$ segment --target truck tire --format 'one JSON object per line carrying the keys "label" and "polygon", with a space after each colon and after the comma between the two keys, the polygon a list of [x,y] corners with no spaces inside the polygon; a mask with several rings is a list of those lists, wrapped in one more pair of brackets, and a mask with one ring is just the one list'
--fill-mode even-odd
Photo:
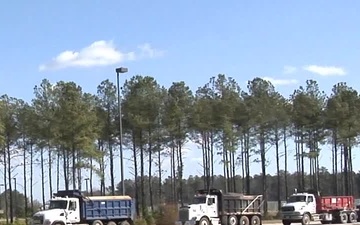
{"label": "truck tire", "polygon": [[308,214],[304,214],[301,222],[302,225],[309,225],[311,220],[310,216]]}
{"label": "truck tire", "polygon": [[66,225],[62,222],[56,221],[51,224],[53,225]]}
{"label": "truck tire", "polygon": [[199,222],[199,225],[210,225],[210,223],[208,219],[209,218],[203,217],[202,217]]}
{"label": "truck tire", "polygon": [[351,223],[356,223],[357,221],[357,214],[355,212],[351,212],[349,215],[348,222]]}
{"label": "truck tire", "polygon": [[339,216],[340,218],[340,223],[347,223],[348,221],[348,215],[346,213],[342,212],[341,212]]}
{"label": "truck tire", "polygon": [[250,224],[253,225],[261,225],[261,220],[259,216],[255,215],[251,217],[251,221]]}
{"label": "truck tire", "polygon": [[96,220],[92,222],[92,225],[103,225],[102,221],[100,220]]}
{"label": "truck tire", "polygon": [[117,224],[113,221],[110,221],[106,224],[109,225],[115,225]]}
{"label": "truck tire", "polygon": [[236,216],[235,215],[231,215],[230,217],[229,215],[228,221],[228,225],[238,225],[238,220]]}
{"label": "truck tire", "polygon": [[250,225],[250,221],[248,217],[246,216],[241,216],[239,221],[239,225]]}
{"label": "truck tire", "polygon": [[291,225],[291,222],[286,220],[282,220],[283,225]]}

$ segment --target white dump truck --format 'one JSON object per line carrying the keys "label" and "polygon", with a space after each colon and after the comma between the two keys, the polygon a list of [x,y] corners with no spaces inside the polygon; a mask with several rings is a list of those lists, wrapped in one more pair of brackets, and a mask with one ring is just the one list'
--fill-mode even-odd
{"label": "white dump truck", "polygon": [[179,212],[179,219],[175,223],[175,225],[218,225],[218,224],[225,225],[261,225],[262,221],[262,208],[263,200],[262,195],[245,195],[238,193],[222,193],[222,191],[217,189],[211,189],[209,190],[198,190],[194,197],[193,203],[189,205],[180,207]]}
{"label": "white dump truck", "polygon": [[135,215],[135,207],[134,202],[130,196],[91,196],[87,197],[82,195],[80,191],[76,190],[65,190],[63,191],[58,191],[50,201],[47,209],[34,214],[32,220],[32,225],[70,225],[74,224],[99,225],[128,225],[133,224],[133,220]]}
{"label": "white dump truck", "polygon": [[310,224],[311,221],[319,221],[323,224],[338,223],[357,223],[359,216],[359,212],[356,208],[354,204],[354,196],[320,196],[320,193],[315,191],[310,190],[306,191],[300,191],[298,192],[295,188],[295,192],[288,199],[287,203],[283,205],[281,209],[282,217],[282,221],[284,225],[289,225],[292,223],[300,223],[304,225]]}

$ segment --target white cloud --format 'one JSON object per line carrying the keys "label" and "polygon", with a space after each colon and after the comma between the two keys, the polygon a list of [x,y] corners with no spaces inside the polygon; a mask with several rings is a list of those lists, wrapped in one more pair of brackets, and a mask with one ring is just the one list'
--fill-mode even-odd
{"label": "white cloud", "polygon": [[346,72],[344,68],[331,66],[326,66],[310,65],[306,65],[308,66],[304,66],[303,69],[312,73],[314,73],[323,76],[341,76],[346,75]]}
{"label": "white cloud", "polygon": [[297,70],[297,68],[293,66],[287,66],[289,65],[285,66],[284,65],[283,72],[285,74],[291,74],[296,72]]}
{"label": "white cloud", "polygon": [[139,57],[152,58],[163,56],[164,53],[166,53],[162,50],[154,49],[150,44],[146,43],[142,45],[139,45],[138,48],[140,49],[140,53],[141,53]]}
{"label": "white cloud", "polygon": [[268,77],[263,77],[262,79],[266,80],[270,82],[271,82],[271,84],[279,86],[280,85],[288,85],[297,84],[298,82],[298,80],[294,79],[279,79]]}
{"label": "white cloud", "polygon": [[126,61],[130,61],[137,60],[144,58],[152,58],[157,57],[163,55],[164,52],[153,48],[150,44],[144,44],[138,46],[138,51],[122,52],[118,50],[112,41],[99,40],[94,42],[88,46],[81,49],[77,51],[71,50],[67,50],[62,52],[48,62],[40,65],[39,68],[40,71],[49,70],[62,69],[72,67],[88,67],[105,66],[112,65]]}

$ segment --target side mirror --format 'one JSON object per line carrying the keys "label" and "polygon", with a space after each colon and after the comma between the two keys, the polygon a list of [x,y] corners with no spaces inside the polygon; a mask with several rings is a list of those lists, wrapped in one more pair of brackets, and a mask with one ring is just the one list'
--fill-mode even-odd
{"label": "side mirror", "polygon": [[212,203],[213,202],[209,201],[207,203],[208,206],[212,205]]}

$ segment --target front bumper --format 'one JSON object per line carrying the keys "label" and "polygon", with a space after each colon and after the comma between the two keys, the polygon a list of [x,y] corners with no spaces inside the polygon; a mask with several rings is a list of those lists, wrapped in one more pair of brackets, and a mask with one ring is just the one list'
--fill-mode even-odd
{"label": "front bumper", "polygon": [[298,221],[302,220],[303,216],[299,213],[283,213],[281,217],[283,219],[281,220],[294,221]]}
{"label": "front bumper", "polygon": [[196,225],[196,221],[194,220],[191,220],[187,221],[175,221],[175,225]]}

